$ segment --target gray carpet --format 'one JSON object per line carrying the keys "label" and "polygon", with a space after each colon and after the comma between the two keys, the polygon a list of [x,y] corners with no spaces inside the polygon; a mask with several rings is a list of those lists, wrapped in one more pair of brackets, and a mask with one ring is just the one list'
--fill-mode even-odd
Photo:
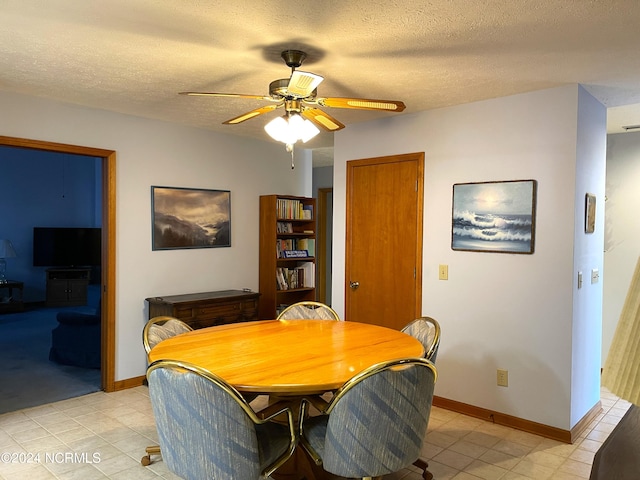
{"label": "gray carpet", "polygon": [[100,390],[101,374],[99,370],[60,365],[50,361],[48,357],[51,344],[51,330],[57,326],[56,315],[61,310],[72,310],[90,313],[96,310],[90,307],[67,307],[63,308],[48,308],[28,309],[24,313],[0,314],[0,414],[83,395]]}

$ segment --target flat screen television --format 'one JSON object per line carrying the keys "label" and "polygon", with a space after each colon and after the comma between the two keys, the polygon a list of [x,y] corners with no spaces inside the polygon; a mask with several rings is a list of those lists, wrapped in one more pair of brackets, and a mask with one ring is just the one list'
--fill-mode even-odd
{"label": "flat screen television", "polygon": [[33,227],[33,266],[60,267],[82,267],[99,266],[101,262],[101,228],[46,227]]}

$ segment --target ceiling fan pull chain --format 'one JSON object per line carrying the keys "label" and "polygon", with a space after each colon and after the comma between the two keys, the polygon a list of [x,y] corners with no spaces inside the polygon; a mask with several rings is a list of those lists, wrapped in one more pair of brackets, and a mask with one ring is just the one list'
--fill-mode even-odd
{"label": "ceiling fan pull chain", "polygon": [[286,149],[291,155],[291,168],[293,171],[294,167],[294,144],[286,144]]}

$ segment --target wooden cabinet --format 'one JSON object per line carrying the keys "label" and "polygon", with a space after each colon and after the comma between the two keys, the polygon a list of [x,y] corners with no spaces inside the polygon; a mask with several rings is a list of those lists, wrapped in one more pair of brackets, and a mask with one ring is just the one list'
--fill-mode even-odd
{"label": "wooden cabinet", "polygon": [[274,319],[282,308],[296,302],[316,299],[316,265],[315,261],[316,241],[316,200],[313,198],[290,196],[268,195],[260,197],[260,234],[259,257],[259,288],[261,295],[259,315],[260,319]]}
{"label": "wooden cabinet", "polygon": [[46,270],[46,307],[75,306],[86,305],[87,301],[87,288],[89,284],[91,270],[88,268],[50,268]]}
{"label": "wooden cabinet", "polygon": [[225,290],[218,291],[147,298],[149,306],[149,319],[158,316],[170,316],[180,319],[195,329],[224,324],[257,320],[258,316],[259,293],[242,290]]}

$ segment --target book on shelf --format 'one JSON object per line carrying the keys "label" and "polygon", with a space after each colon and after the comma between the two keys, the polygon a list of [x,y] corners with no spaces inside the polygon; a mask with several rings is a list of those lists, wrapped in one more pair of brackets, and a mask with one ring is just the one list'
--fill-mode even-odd
{"label": "book on shelf", "polygon": [[308,256],[311,257],[315,257],[315,239],[311,238],[302,238],[304,239],[299,239],[298,244],[298,248],[301,250],[305,250],[308,252]]}
{"label": "book on shelf", "polygon": [[303,271],[303,287],[311,288],[315,288],[315,263],[311,262],[306,262],[301,265],[297,267]]}
{"label": "book on shelf", "polygon": [[284,273],[283,268],[277,268],[276,271],[276,279],[278,288],[276,289],[281,290],[287,290],[288,288],[288,284],[286,281]]}
{"label": "book on shelf", "polygon": [[311,220],[313,217],[313,206],[311,205],[304,205],[303,207],[302,218],[305,219]]}
{"label": "book on shelf", "polygon": [[277,289],[281,291],[302,288],[315,288],[315,264],[312,262],[306,262],[293,268],[279,267],[276,270]]}
{"label": "book on shelf", "polygon": [[283,253],[283,258],[306,258],[310,256],[309,252],[306,250],[284,250]]}
{"label": "book on shelf", "polygon": [[293,233],[293,229],[292,224],[291,222],[277,222],[277,233]]}

